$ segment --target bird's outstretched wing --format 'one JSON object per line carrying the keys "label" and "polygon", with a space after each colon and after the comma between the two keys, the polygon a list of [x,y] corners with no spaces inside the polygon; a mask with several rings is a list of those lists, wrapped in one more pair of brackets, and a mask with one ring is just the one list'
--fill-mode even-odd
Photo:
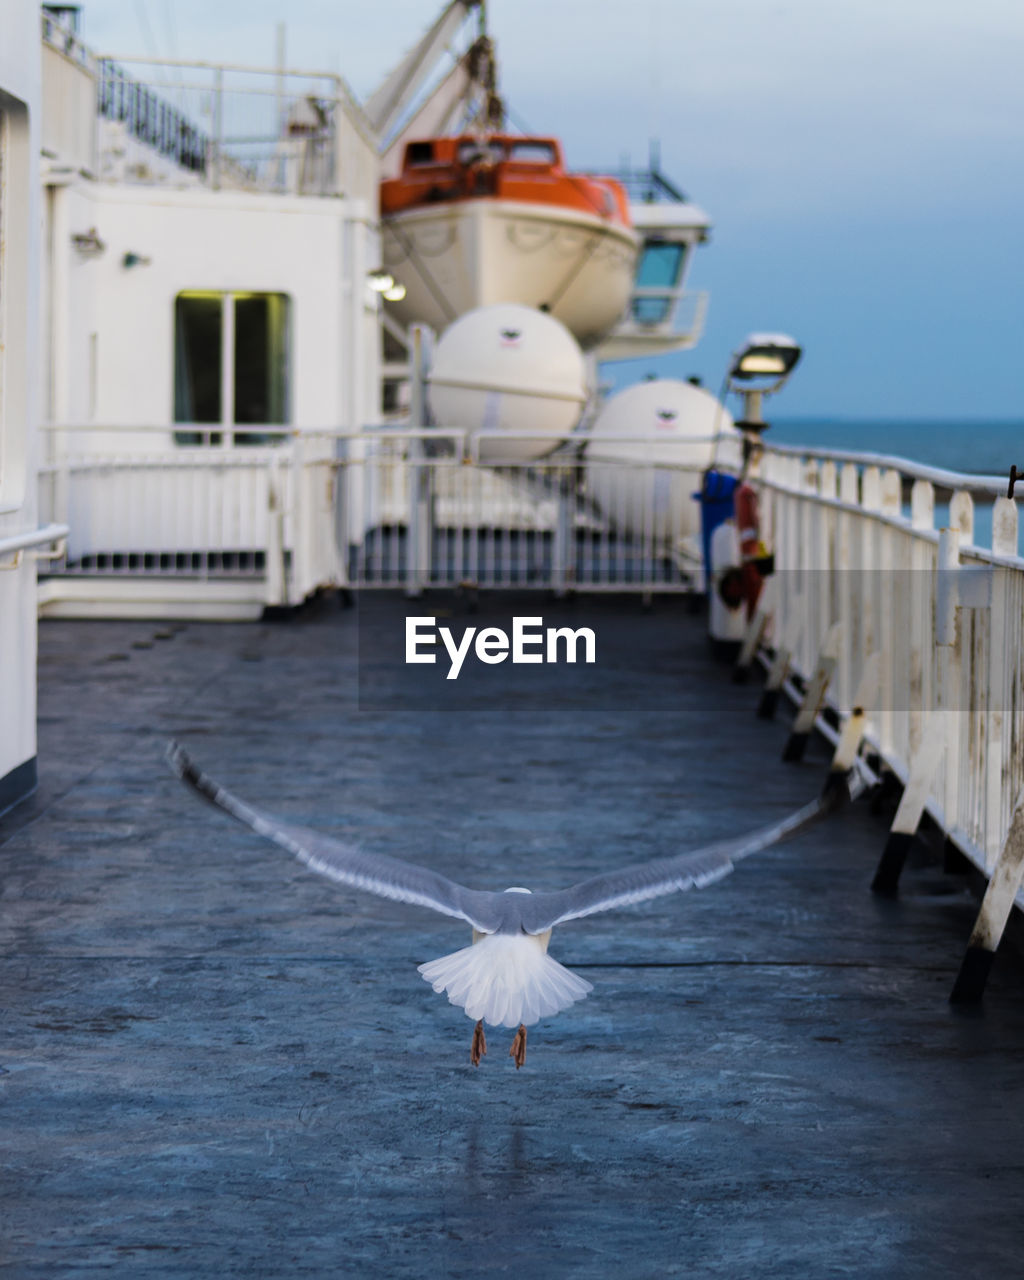
{"label": "bird's outstretched wing", "polygon": [[[734,839],[594,877],[560,891],[510,895],[469,889],[433,871],[386,855],[372,853],[306,828],[283,822],[239,800],[200,770],[181,746],[171,742],[167,755],[172,769],[199,794],[264,837],[280,845],[313,870],[346,885],[390,899],[425,906],[446,915],[465,920],[482,933],[519,928],[536,935],[562,922],[693,888],[701,888],[729,874],[737,861],[778,843],[825,816],[833,808],[831,799],[820,797],[779,822]],[[855,777],[851,786],[854,794],[862,788],[862,782]]]}
{"label": "bird's outstretched wing", "polygon": [[494,932],[500,924],[503,894],[471,890],[434,871],[385,855],[367,852],[356,846],[301,827],[280,821],[260,809],[242,802],[200,770],[185,750],[172,741],[167,752],[168,762],[181,779],[206,799],[262,836],[280,845],[313,870],[350,887],[368,891],[385,898],[428,907],[444,915],[465,920],[481,932]]}
{"label": "bird's outstretched wing", "polygon": [[565,890],[518,897],[516,904],[522,915],[522,927],[531,934],[541,933],[559,923],[680,891],[703,887],[729,874],[737,861],[785,839],[828,813],[833,804],[823,797],[810,803],[778,823],[757,830],[744,837],[708,846],[672,857],[650,861],[583,881]]}

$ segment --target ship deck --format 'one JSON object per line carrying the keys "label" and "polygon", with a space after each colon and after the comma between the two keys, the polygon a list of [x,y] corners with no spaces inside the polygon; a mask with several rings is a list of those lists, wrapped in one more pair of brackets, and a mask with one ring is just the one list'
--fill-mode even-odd
{"label": "ship deck", "polygon": [[[822,782],[826,756],[819,744],[798,767],[779,762],[786,726],[755,719],[756,690],[734,685],[708,655],[702,622],[679,600],[600,599],[585,606],[601,646],[595,669],[493,667],[444,711],[435,683],[388,688],[387,652],[407,602],[381,594],[348,611],[328,599],[288,622],[201,624],[47,622],[40,626],[40,791],[0,822],[5,1033],[0,1068],[4,1126],[0,1258],[10,1276],[336,1276],[918,1277],[1020,1274],[1023,1119],[1018,1100],[1024,1065],[1024,967],[1001,953],[980,1012],[956,1012],[946,1001],[976,909],[963,881],[921,856],[907,868],[900,899],[883,902],[867,891],[886,828],[866,802],[748,861],[714,887],[567,924],[556,931],[551,954],[595,984],[587,1001],[530,1031],[527,1066],[519,1073],[506,1055],[512,1032],[492,1031],[482,1067],[469,1065],[470,1020],[427,988],[414,966],[469,942],[463,926],[428,912],[339,889],[189,795],[167,770],[162,753],[173,735],[233,791],[303,822],[430,865],[479,887],[554,887],[626,860],[654,857],[770,822],[810,799]],[[580,625],[578,602],[483,596],[473,626],[513,611]],[[428,597],[422,611],[462,613],[463,601]]]}

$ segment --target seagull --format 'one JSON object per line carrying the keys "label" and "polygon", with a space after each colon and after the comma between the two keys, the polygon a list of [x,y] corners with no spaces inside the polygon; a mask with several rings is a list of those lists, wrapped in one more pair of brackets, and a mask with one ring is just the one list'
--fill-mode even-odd
{"label": "seagull", "polygon": [[705,887],[729,874],[738,861],[788,837],[829,812],[833,805],[825,794],[780,821],[742,837],[591,877],[563,890],[536,892],[516,885],[501,892],[470,889],[433,870],[357,846],[278,819],[239,799],[202,771],[182,747],[172,741],[166,755],[173,771],[200,795],[260,835],[290,852],[310,869],[344,885],[389,899],[423,906],[471,925],[472,944],[417,968],[438,995],[443,992],[475,1022],[470,1057],[476,1067],[487,1050],[484,1024],[517,1029],[509,1054],[519,1069],[526,1061],[527,1027],[565,1010],[588,995],[593,985],[564,967],[547,953],[553,928],[565,922],[680,891]]}

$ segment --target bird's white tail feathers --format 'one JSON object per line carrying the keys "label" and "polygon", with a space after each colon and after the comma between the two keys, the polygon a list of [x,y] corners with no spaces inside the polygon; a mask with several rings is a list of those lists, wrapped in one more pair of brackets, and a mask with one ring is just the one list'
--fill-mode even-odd
{"label": "bird's white tail feathers", "polygon": [[469,1017],[497,1026],[516,1027],[522,1024],[527,1026],[563,1010],[587,996],[593,985],[573,973],[548,956],[539,938],[526,935],[493,934],[468,947],[419,966],[419,971],[436,992],[446,991],[450,1002],[463,1008]]}

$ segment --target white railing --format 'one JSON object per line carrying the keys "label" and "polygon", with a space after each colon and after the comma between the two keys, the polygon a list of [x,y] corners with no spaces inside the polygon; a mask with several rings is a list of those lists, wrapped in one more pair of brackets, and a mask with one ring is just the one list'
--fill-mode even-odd
{"label": "white railing", "polygon": [[[676,455],[663,437],[604,437],[585,447],[573,444],[535,462],[515,456],[536,446],[539,437],[525,433],[493,435],[431,430],[411,439],[405,432],[381,433],[345,460],[350,506],[362,525],[354,531],[353,581],[365,587],[404,585],[410,589],[467,584],[493,588],[534,587],[559,590],[651,592],[693,591],[700,566],[698,510],[693,500],[711,441],[679,441]],[[611,451],[626,442],[636,456],[624,459]],[[654,449],[656,461],[643,461],[644,449]]]}
{"label": "white railing", "polygon": [[70,526],[62,557],[53,560],[46,572],[53,579],[159,578],[206,582],[248,580],[261,583],[260,595],[266,605],[296,605],[319,587],[343,583],[345,576],[334,535],[336,461],[325,441],[286,431],[279,445],[262,443],[268,429],[232,428],[233,437],[256,436],[261,444],[218,447],[174,446],[174,431],[210,431],[209,426],[186,424],[173,427],[102,427],[63,424],[49,427],[52,460],[39,466],[40,509],[44,517]]}
{"label": "white railing", "polygon": [[[41,510],[72,528],[64,557],[50,567],[51,578],[159,577],[209,581],[247,578],[264,584],[267,604],[296,604],[320,586],[336,584],[410,590],[464,585],[598,591],[685,592],[700,584],[699,512],[694,499],[711,441],[606,436],[587,445],[571,443],[539,461],[522,460],[538,449],[536,435],[472,435],[463,431],[386,429],[364,432],[287,429],[278,443],[174,445],[174,433],[211,432],[208,425],[98,427],[92,424],[49,426],[51,460],[40,468]],[[268,429],[232,428],[232,436],[263,437]]]}
{"label": "white railing", "polygon": [[653,350],[676,350],[693,348],[703,336],[709,302],[708,291],[692,291],[673,286],[634,286],[629,303],[620,322],[600,346],[599,353],[602,359],[614,360],[635,357]]}
{"label": "white railing", "polygon": [[74,22],[67,18],[61,20],[53,13],[49,13],[44,10],[41,16],[41,29],[43,43],[93,73],[94,69],[94,57],[79,37]]}
{"label": "white railing", "polygon": [[362,111],[344,80],[337,73],[169,59],[105,57],[96,58],[103,176],[124,180],[186,180],[219,188],[311,195],[373,195],[377,180],[376,141]]}
{"label": "white railing", "polygon": [[[872,454],[775,448],[766,450],[761,473],[766,523],[776,556],[775,605],[771,636],[793,646],[795,668],[806,677],[814,668],[823,638],[838,623],[839,659],[830,697],[839,711],[847,714],[872,654],[879,655],[878,693],[870,710],[869,740],[902,783],[916,775],[927,789],[929,812],[982,872],[989,873],[1004,844],[1024,777],[1024,561],[1019,554],[1018,505],[1005,495],[1006,480],[953,473]],[[949,494],[942,530],[936,527],[936,490]],[[976,524],[987,526],[986,546],[976,546]]]}

